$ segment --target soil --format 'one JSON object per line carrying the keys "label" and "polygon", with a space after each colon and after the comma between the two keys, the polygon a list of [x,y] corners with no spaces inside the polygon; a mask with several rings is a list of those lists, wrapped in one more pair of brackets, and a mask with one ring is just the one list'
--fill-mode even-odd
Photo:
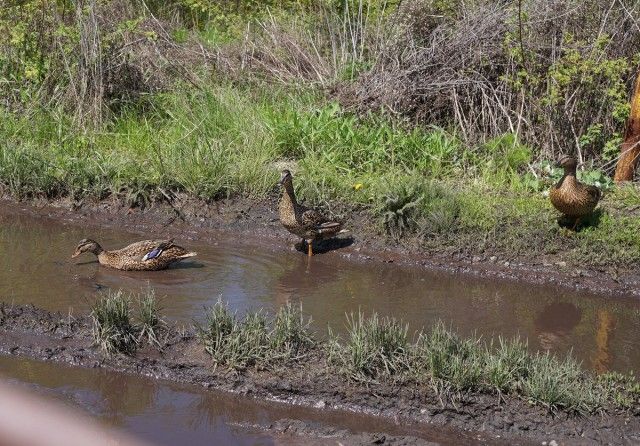
{"label": "soil", "polygon": [[268,432],[272,435],[280,437],[301,437],[305,439],[305,445],[313,446],[316,444],[310,439],[318,439],[318,446],[327,444],[327,439],[332,439],[337,440],[337,444],[345,446],[385,445],[390,446],[439,446],[440,443],[433,442],[411,436],[398,436],[381,433],[363,433],[355,434],[346,429],[338,429],[330,427],[317,427],[303,421],[290,419],[281,419],[274,423],[266,425],[261,424],[255,425],[240,424],[241,427],[255,429]]}
{"label": "soil", "polygon": [[[333,373],[326,367],[326,358],[321,350],[312,351],[304,360],[271,370],[230,371],[221,367],[215,368],[192,332],[186,329],[166,328],[166,346],[160,352],[150,346],[140,349],[134,354],[105,356],[92,343],[90,318],[50,312],[30,306],[12,306],[3,303],[0,307],[0,354],[14,355],[84,367],[96,367],[159,379],[191,384],[247,396],[326,410],[339,410],[363,413],[408,425],[415,424],[454,428],[462,431],[479,433],[496,444],[530,444],[543,442],[572,445],[609,444],[640,444],[640,416],[626,412],[614,412],[582,416],[561,412],[553,413],[514,397],[474,393],[462,393],[454,402],[444,401],[429,387],[388,383],[360,384]],[[351,441],[345,444],[429,444],[417,438],[376,435],[359,438],[345,433]],[[262,427],[277,433],[290,433],[326,435],[326,431],[284,420],[276,424]]]}
{"label": "soil", "polygon": [[[304,246],[280,225],[277,213],[277,196],[267,199],[235,198],[218,200],[208,203],[186,195],[167,195],[163,201],[156,201],[144,209],[132,208],[116,198],[99,201],[76,202],[68,198],[55,200],[33,199],[24,205],[5,194],[0,205],[19,208],[23,212],[38,216],[47,216],[86,225],[117,228],[154,237],[162,236],[211,242],[221,237],[244,240],[258,247],[274,250],[289,251],[295,248],[301,255],[306,252]],[[626,269],[618,267],[598,268],[573,264],[560,253],[554,256],[531,258],[523,256],[506,258],[499,253],[485,252],[478,256],[469,249],[444,247],[440,250],[425,252],[417,241],[409,239],[396,243],[383,234],[365,210],[349,212],[344,226],[350,230],[348,236],[324,241],[314,245],[314,253],[319,255],[332,251],[355,262],[380,262],[412,265],[435,271],[540,285],[554,285],[581,291],[619,297],[640,297],[640,270],[633,265]]]}

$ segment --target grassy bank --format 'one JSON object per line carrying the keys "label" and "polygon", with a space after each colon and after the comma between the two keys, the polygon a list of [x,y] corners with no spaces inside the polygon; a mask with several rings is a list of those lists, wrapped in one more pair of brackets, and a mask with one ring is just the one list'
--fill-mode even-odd
{"label": "grassy bank", "polygon": [[37,111],[27,118],[4,112],[0,124],[4,140],[0,148],[0,178],[13,195],[23,198],[43,195],[52,198],[70,196],[77,200],[117,196],[132,206],[145,206],[162,197],[162,191],[181,191],[206,200],[242,195],[264,200],[273,193],[281,166],[292,168],[300,196],[348,218],[350,210],[366,208],[368,217],[364,224],[375,227],[391,241],[409,240],[425,250],[442,252],[455,251],[475,255],[497,255],[506,260],[535,255],[548,255],[592,265],[625,265],[640,259],[639,220],[632,210],[640,204],[640,195],[634,187],[610,188],[610,181],[597,171],[584,171],[585,180],[608,189],[599,211],[577,234],[568,234],[556,223],[557,214],[543,193],[561,173],[546,163],[533,161],[532,151],[509,134],[475,147],[466,147],[455,134],[439,128],[411,129],[381,116],[357,117],[314,92],[283,89],[271,93],[223,85],[189,93],[157,95],[151,102],[151,109],[142,115],[131,110],[104,129],[87,133],[76,129],[62,111]]}
{"label": "grassy bank", "polygon": [[[555,410],[590,413],[602,410],[637,408],[640,386],[634,377],[611,373],[597,376],[585,371],[572,357],[558,358],[548,354],[528,352],[526,343],[519,339],[482,340],[478,338],[462,338],[441,323],[426,332],[410,333],[403,321],[360,314],[347,316],[347,335],[338,338],[329,332],[325,340],[319,339],[310,332],[309,325],[300,308],[289,305],[282,307],[274,317],[260,312],[248,314],[240,318],[219,300],[209,311],[206,323],[196,328],[200,345],[210,355],[213,365],[241,373],[247,369],[303,368],[310,358],[319,358],[329,374],[338,374],[353,383],[370,386],[390,384],[418,385],[425,389],[433,389],[444,399],[456,399],[468,391],[515,397]],[[94,341],[107,353],[132,353],[138,344],[141,331],[135,324],[117,322],[135,318],[131,297],[119,293],[99,300],[93,311]],[[104,332],[111,332],[110,339],[130,339],[128,343],[105,343]],[[153,298],[145,295],[140,305],[148,307]],[[161,315],[155,310],[153,320],[161,320]]]}
{"label": "grassy bank", "polygon": [[[510,7],[496,12],[491,2],[417,2],[409,7],[379,1],[295,2],[202,2],[198,8],[189,2],[145,3],[115,0],[76,11],[64,1],[41,16],[35,0],[25,9],[8,8],[0,17],[0,25],[20,20],[13,39],[0,39],[0,87],[7,98],[0,108],[0,181],[14,197],[71,197],[77,202],[116,196],[130,205],[143,207],[173,192],[182,192],[207,201],[228,197],[271,198],[281,167],[292,169],[300,196],[348,219],[352,211],[365,209],[364,221],[347,221],[347,225],[432,253],[454,253],[509,260],[547,256],[551,260],[594,266],[626,267],[640,259],[638,206],[640,195],[634,186],[614,188],[609,177],[628,110],[627,92],[637,54],[636,33],[613,36],[635,13],[595,0],[576,6],[564,0],[555,0],[556,8],[538,8],[537,0],[525,0],[520,11]],[[574,153],[584,161],[583,180],[604,187],[607,196],[596,213],[576,235],[562,231],[544,192],[561,174],[551,166],[560,153]],[[465,54],[464,33],[471,26],[481,30],[479,53],[453,60],[451,52]],[[550,58],[535,23],[544,23],[566,37],[552,42],[554,58]],[[565,9],[567,20],[559,24],[553,13]],[[443,54],[428,53],[434,47],[442,48]]]}

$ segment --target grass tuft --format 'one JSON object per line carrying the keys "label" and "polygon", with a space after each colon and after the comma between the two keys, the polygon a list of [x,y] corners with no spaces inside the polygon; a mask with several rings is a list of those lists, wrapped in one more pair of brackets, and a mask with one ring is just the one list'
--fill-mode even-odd
{"label": "grass tuft", "polygon": [[486,357],[485,372],[487,383],[490,389],[494,389],[502,393],[516,392],[521,390],[523,378],[527,375],[527,371],[530,364],[530,358],[527,348],[527,344],[523,342],[517,337],[510,340],[506,340],[500,337],[497,348],[493,349],[493,342],[488,347],[489,351],[485,353]]}
{"label": "grass tuft", "polygon": [[531,358],[526,377],[523,381],[523,395],[532,401],[554,409],[565,409],[583,412],[591,411],[601,406],[603,402],[596,381],[582,371],[579,363],[568,355],[563,361],[547,353],[539,353]]}
{"label": "grass tuft", "polygon": [[267,367],[286,360],[299,359],[303,353],[311,348],[313,341],[308,328],[310,321],[305,321],[300,310],[295,309],[289,304],[279,310],[272,322],[272,327],[268,324],[266,316],[261,312],[249,313],[241,320],[237,318],[236,314],[229,311],[228,307],[220,298],[209,311],[206,322],[204,326],[196,326],[200,339],[204,346],[206,352],[210,354],[216,365],[224,365],[236,369],[243,369],[251,366],[260,367]]}
{"label": "grass tuft", "polygon": [[98,300],[93,307],[91,313],[91,317],[93,321],[93,329],[92,331],[95,344],[108,354],[119,353],[133,353],[137,347],[139,330],[134,324],[131,318],[131,302],[130,297],[125,295],[122,291],[113,293],[109,292],[107,296]]}
{"label": "grass tuft", "polygon": [[605,381],[581,369],[581,365],[570,356],[558,358],[547,353],[531,355],[527,350],[527,345],[518,338],[486,342],[477,337],[461,338],[440,321],[430,331],[417,334],[416,343],[409,342],[406,325],[394,319],[381,318],[375,313],[367,318],[360,314],[347,316],[348,332],[345,339],[331,336],[327,346],[328,364],[331,369],[356,381],[372,382],[382,380],[426,385],[436,390],[441,398],[454,399],[469,391],[494,393],[522,398],[553,411],[593,412],[609,404],[615,407],[629,407],[640,393],[640,387],[634,379],[623,380],[619,377],[612,377]]}
{"label": "grass tuft", "polygon": [[332,339],[330,347],[332,362],[354,379],[366,381],[373,380],[383,377],[392,377],[407,369],[407,355],[409,346],[408,335],[408,326],[392,318],[381,318],[375,313],[366,319],[361,311],[356,315],[352,314],[347,316],[348,335],[346,342],[341,344],[338,339]]}
{"label": "grass tuft", "polygon": [[132,303],[133,295],[126,295],[122,290],[115,292],[110,292],[105,296],[99,299],[92,307],[91,316],[93,324],[92,333],[95,345],[108,354],[121,353],[132,354],[144,340],[148,343],[162,349],[162,344],[159,339],[160,332],[164,327],[165,323],[160,314],[161,310],[158,305],[154,293],[150,290],[145,294],[136,296],[137,306],[136,320],[134,321]]}
{"label": "grass tuft", "polygon": [[480,340],[476,338],[462,339],[446,328],[443,323],[437,323],[430,333],[426,335],[421,333],[416,344],[413,349],[413,357],[412,366],[415,372],[424,374],[432,380],[450,383],[455,390],[465,390],[477,387],[481,381],[483,372],[482,350]]}
{"label": "grass tuft", "polygon": [[231,313],[227,305],[220,298],[209,311],[205,325],[196,327],[200,340],[203,344],[206,352],[210,354],[216,365],[224,365],[236,369],[244,369],[251,366],[261,368],[272,366],[283,362],[301,359],[315,344],[309,330],[310,320],[305,319],[300,309],[288,304],[280,309],[270,323],[262,312],[249,313],[242,320],[238,319],[235,313]]}
{"label": "grass tuft", "polygon": [[281,358],[287,360],[300,359],[316,344],[311,334],[310,329],[311,319],[305,319],[301,306],[295,307],[289,302],[286,305],[280,308],[275,317],[273,324],[273,328],[269,336],[270,344],[270,348],[274,357]]}
{"label": "grass tuft", "polygon": [[166,325],[164,320],[160,315],[163,309],[159,306],[153,290],[149,290],[149,292],[139,298],[137,311],[137,318],[139,322],[139,342],[145,340],[148,344],[156,346],[160,348],[162,344],[159,339],[160,332]]}

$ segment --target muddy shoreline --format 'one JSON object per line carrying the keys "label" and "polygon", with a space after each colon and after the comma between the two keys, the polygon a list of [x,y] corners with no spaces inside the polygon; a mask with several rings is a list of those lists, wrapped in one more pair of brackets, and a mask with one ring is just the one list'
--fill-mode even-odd
{"label": "muddy shoreline", "polygon": [[640,417],[626,412],[580,416],[561,412],[553,414],[542,407],[533,406],[520,399],[507,396],[500,399],[493,395],[478,393],[465,393],[454,403],[441,400],[432,388],[415,385],[373,384],[365,385],[352,382],[329,372],[322,351],[312,351],[304,362],[272,370],[248,370],[241,372],[231,372],[221,367],[214,369],[210,359],[189,329],[169,328],[166,334],[166,344],[161,353],[149,346],[139,350],[133,355],[104,356],[92,343],[90,317],[53,313],[27,305],[23,306],[2,304],[0,314],[0,354],[19,356],[82,367],[99,368],[183,383],[252,397],[325,410],[342,410],[382,417],[397,423],[452,428],[481,435],[496,443],[519,444],[556,440],[560,444],[632,444],[640,442]]}
{"label": "muddy shoreline", "polygon": [[[68,198],[55,200],[35,199],[20,203],[5,193],[0,200],[0,205],[10,212],[18,212],[37,217],[46,217],[86,226],[119,228],[148,237],[174,237],[178,239],[214,243],[222,237],[259,248],[280,252],[300,251],[296,255],[303,255],[303,248],[296,244],[297,240],[280,225],[277,215],[277,196],[264,200],[237,198],[216,201],[209,203],[183,195],[172,196],[171,200],[157,201],[145,209],[131,208],[114,198],[97,201],[75,202]],[[317,254],[337,255],[355,262],[377,262],[420,267],[431,271],[458,274],[481,278],[551,286],[609,296],[636,298],[640,297],[640,270],[633,265],[627,269],[613,268],[596,268],[573,264],[560,254],[550,257],[532,259],[521,257],[502,258],[489,252],[478,255],[467,254],[462,247],[455,252],[448,248],[441,252],[425,251],[409,239],[400,244],[389,241],[369,219],[363,210],[360,214],[351,214],[345,224],[351,231],[348,237],[324,242],[314,249]]]}

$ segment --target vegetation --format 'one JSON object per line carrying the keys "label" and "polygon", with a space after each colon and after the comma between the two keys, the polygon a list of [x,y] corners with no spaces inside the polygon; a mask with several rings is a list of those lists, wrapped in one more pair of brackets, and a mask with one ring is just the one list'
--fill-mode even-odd
{"label": "vegetation", "polygon": [[250,366],[265,367],[285,361],[300,360],[314,344],[309,331],[310,320],[304,320],[301,311],[288,304],[280,309],[273,320],[272,326],[268,325],[266,316],[261,312],[249,314],[239,321],[235,314],[231,313],[226,305],[220,300],[210,309],[205,326],[196,326],[199,337],[205,348],[206,352],[210,354],[216,364],[228,366],[237,369],[242,369]]}
{"label": "vegetation", "polygon": [[240,321],[220,300],[210,310],[206,325],[198,328],[200,341],[217,366],[224,366],[237,370],[283,366],[304,365],[309,355],[325,358],[329,373],[338,373],[355,382],[370,385],[381,383],[417,384],[436,389],[442,398],[455,399],[470,391],[518,397],[553,410],[587,413],[609,408],[628,408],[639,402],[640,386],[634,377],[611,373],[597,376],[582,370],[580,364],[570,356],[558,358],[547,353],[530,354],[525,343],[518,338],[485,342],[479,338],[462,339],[440,322],[428,332],[409,335],[407,325],[392,318],[381,318],[375,313],[366,318],[362,313],[347,316],[347,334],[343,339],[330,333],[328,341],[315,341],[308,330],[308,322],[301,316],[301,309],[288,305],[281,308],[274,318],[268,318],[261,312],[249,313]]}
{"label": "vegetation", "polygon": [[[232,196],[269,197],[283,162],[294,169],[300,194],[343,214],[355,207],[368,209],[370,222],[396,242],[408,241],[425,249],[497,256],[507,259],[524,255],[556,255],[598,266],[622,265],[640,260],[637,220],[632,211],[640,204],[636,187],[614,188],[609,177],[629,110],[628,95],[639,58],[638,5],[626,6],[602,0],[524,0],[504,8],[483,0],[463,2],[350,0],[300,1],[242,1],[176,0],[169,2],[118,0],[78,2],[30,0],[0,11],[0,79],[0,136],[0,182],[14,197],[120,198],[126,205],[144,207],[170,190],[209,200]],[[564,152],[575,153],[585,166],[581,178],[608,191],[600,210],[579,233],[569,238],[559,226],[543,192],[560,177],[552,162]],[[469,45],[470,27],[477,42]]]}
{"label": "vegetation", "polygon": [[133,315],[134,311],[131,306],[133,296],[127,295],[121,291],[110,293],[98,300],[92,307],[91,316],[93,323],[92,333],[95,345],[108,354],[122,353],[131,354],[145,341],[160,348],[161,344],[158,338],[160,332],[164,326],[164,322],[159,314],[161,310],[158,305],[154,295],[152,291],[137,297],[138,303],[138,310],[135,320]]}

